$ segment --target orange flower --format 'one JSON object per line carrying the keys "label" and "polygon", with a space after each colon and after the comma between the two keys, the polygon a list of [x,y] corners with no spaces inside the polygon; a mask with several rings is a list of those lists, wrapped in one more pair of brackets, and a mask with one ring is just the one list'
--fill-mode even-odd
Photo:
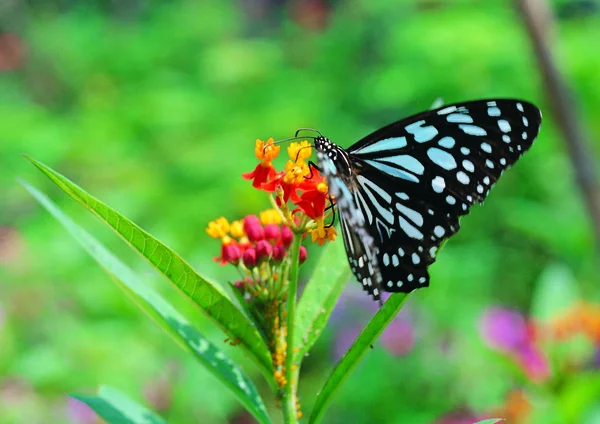
{"label": "orange flower", "polygon": [[323,218],[320,218],[316,220],[317,222],[317,228],[311,230],[311,239],[313,243],[317,242],[321,247],[327,240],[331,241],[335,240],[337,233],[333,226],[325,227],[324,223]]}

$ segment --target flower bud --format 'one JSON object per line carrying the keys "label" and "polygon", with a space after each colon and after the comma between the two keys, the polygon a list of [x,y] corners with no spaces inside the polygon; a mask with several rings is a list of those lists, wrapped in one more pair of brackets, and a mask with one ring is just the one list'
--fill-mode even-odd
{"label": "flower bud", "polygon": [[280,263],[282,262],[286,255],[286,249],[280,244],[276,244],[273,248],[272,260],[276,263]]}
{"label": "flower bud", "polygon": [[283,246],[287,249],[291,245],[294,235],[292,231],[289,227],[285,226],[284,225],[281,231],[281,239]]}
{"label": "flower bud", "polygon": [[264,240],[259,240],[261,241],[258,241],[255,248],[256,252],[256,258],[258,262],[261,262],[270,258],[273,252],[273,249],[271,245],[268,241]]}
{"label": "flower bud", "polygon": [[303,264],[306,261],[307,257],[307,250],[305,246],[300,246],[299,251],[299,264]]}
{"label": "flower bud", "polygon": [[258,223],[259,224],[255,224],[249,225],[245,231],[249,241],[252,242],[256,242],[264,239],[265,237],[265,233],[263,227]]}
{"label": "flower bud", "polygon": [[243,259],[244,265],[248,268],[254,268],[257,264],[257,257],[256,250],[253,248],[247,248],[243,254]]}
{"label": "flower bud", "polygon": [[243,223],[243,228],[247,235],[249,227],[257,225],[261,226],[260,219],[255,215],[249,215],[244,218]]}
{"label": "flower bud", "polygon": [[234,244],[230,244],[226,246],[225,246],[223,250],[223,260],[228,262],[234,265],[238,265],[240,259],[242,255],[240,248],[236,245]]}
{"label": "flower bud", "polygon": [[281,230],[279,226],[274,224],[269,224],[265,225],[264,230],[265,239],[273,241],[277,241],[281,236]]}

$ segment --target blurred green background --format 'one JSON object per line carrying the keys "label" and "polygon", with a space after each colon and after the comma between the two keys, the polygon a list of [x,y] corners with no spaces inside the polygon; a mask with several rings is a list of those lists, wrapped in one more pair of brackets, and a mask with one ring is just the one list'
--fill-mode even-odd
{"label": "blurred green background", "polygon": [[[222,215],[234,220],[267,207],[267,198],[239,176],[255,167],[254,139],[287,138],[299,127],[314,127],[345,147],[378,127],[429,107],[440,96],[446,103],[488,97],[515,97],[531,100],[545,112],[548,104],[529,41],[511,1],[270,0],[122,1],[0,1],[0,424],[94,423],[91,413],[65,394],[92,391],[100,384],[110,384],[156,410],[172,423],[252,423],[232,396],[139,312],[65,231],[15,181],[19,176],[42,189],[196,322],[212,340],[222,344],[222,335],[111,233],[19,156],[24,152],[58,170],[174,248],[200,272],[222,283],[237,278],[233,270],[212,262],[220,246],[203,231],[208,221]],[[469,423],[480,417],[510,415],[511,422],[600,423],[600,323],[596,303],[600,293],[591,230],[566,151],[550,114],[546,113],[538,141],[517,166],[505,175],[484,204],[462,220],[462,231],[447,244],[432,270],[432,286],[411,296],[397,335],[372,351],[339,393],[325,420],[329,423]],[[556,60],[572,88],[582,123],[598,148],[600,95],[600,6],[597,1],[552,1],[556,18],[553,45]],[[306,363],[299,396],[307,411],[337,357],[372,313],[356,283],[350,283],[333,320]],[[530,356],[497,347],[522,327]],[[569,323],[568,337],[541,337],[539,329]],[[264,381],[256,378],[274,414],[278,414]],[[310,246],[305,278],[320,251]],[[223,346],[226,352],[244,362],[236,348]]]}

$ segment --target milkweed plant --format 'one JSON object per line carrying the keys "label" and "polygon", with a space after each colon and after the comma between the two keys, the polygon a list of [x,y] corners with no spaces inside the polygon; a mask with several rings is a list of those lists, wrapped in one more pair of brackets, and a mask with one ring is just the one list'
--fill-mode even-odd
{"label": "milkweed plant", "polygon": [[[287,146],[287,163],[279,172],[273,162],[281,154],[281,146],[271,140],[256,140],[254,153],[259,162],[251,172],[242,176],[271,201],[271,208],[238,219],[218,218],[207,224],[207,234],[220,243],[215,263],[230,267],[235,277],[225,284],[215,284],[196,271],[172,249],[53,169],[31,158],[26,158],[60,188],[110,227],[210,318],[226,334],[222,343],[212,343],[189,321],[129,268],[72,220],[41,192],[26,182],[21,183],[76,239],[131,299],[235,395],[238,400],[259,423],[271,423],[279,408],[285,423],[320,422],[335,393],[401,308],[407,297],[404,293],[392,294],[369,322],[336,365],[318,393],[310,412],[303,408],[298,393],[302,362],[324,328],[350,275],[345,251],[334,226],[335,200],[330,197],[326,180],[309,161],[313,149],[307,141],[293,142]],[[112,388],[102,387],[96,395],[71,395],[89,406],[109,423],[166,423],[164,419]],[[271,395],[260,394],[245,370],[227,356],[232,349],[241,349],[256,366],[272,390]],[[298,292],[299,269],[309,259],[306,243],[315,243],[323,249],[299,299]],[[271,396],[269,404],[278,406],[268,412],[263,398]]]}

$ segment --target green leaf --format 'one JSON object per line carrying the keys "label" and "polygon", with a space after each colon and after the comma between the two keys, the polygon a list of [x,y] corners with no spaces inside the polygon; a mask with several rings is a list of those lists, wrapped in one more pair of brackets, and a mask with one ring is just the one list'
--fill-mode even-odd
{"label": "green leaf", "polygon": [[487,419],[473,423],[476,424],[494,424],[505,421],[505,419],[501,418],[490,418],[492,419]]}
{"label": "green leaf", "polygon": [[294,334],[294,345],[297,349],[294,360],[298,362],[317,340],[329,319],[334,308],[350,276],[350,271],[343,242],[339,240],[328,245],[319,260],[311,279],[306,286],[297,307],[296,324],[296,330]]}
{"label": "green leaf", "polygon": [[86,404],[109,424],[166,424],[166,421],[148,409],[138,404],[120,392],[113,388],[101,386],[97,396],[92,396],[76,394],[71,394],[72,397]]}
{"label": "green leaf", "polygon": [[334,394],[338,391],[342,384],[356,367],[362,358],[386,327],[397,314],[402,307],[409,295],[402,293],[396,293],[391,295],[359,335],[352,346],[340,360],[335,367],[330,376],[321,390],[318,395],[309,421],[311,423],[318,423],[321,419]]}
{"label": "green leaf", "polygon": [[43,164],[29,157],[24,156],[54,182],[62,190],[85,207],[102,221],[108,225],[142,256],[148,260],[156,269],[178,288],[213,320],[231,338],[240,341],[242,346],[248,351],[249,355],[259,366],[271,384],[275,384],[272,377],[273,369],[269,352],[265,342],[258,330],[253,324],[218,288],[201,276],[185,261],[171,249],[116,211],[92,196],[70,180]]}
{"label": "green leaf", "polygon": [[46,208],[67,230],[141,309],[145,312],[181,346],[192,354],[215,376],[226,385],[255,418],[261,423],[270,423],[266,410],[258,392],[252,382],[243,372],[240,368],[219,349],[200,334],[190,323],[153,289],[140,280],[135,273],[94,238],[65,214],[45,195],[29,184],[21,182],[40,204]]}

